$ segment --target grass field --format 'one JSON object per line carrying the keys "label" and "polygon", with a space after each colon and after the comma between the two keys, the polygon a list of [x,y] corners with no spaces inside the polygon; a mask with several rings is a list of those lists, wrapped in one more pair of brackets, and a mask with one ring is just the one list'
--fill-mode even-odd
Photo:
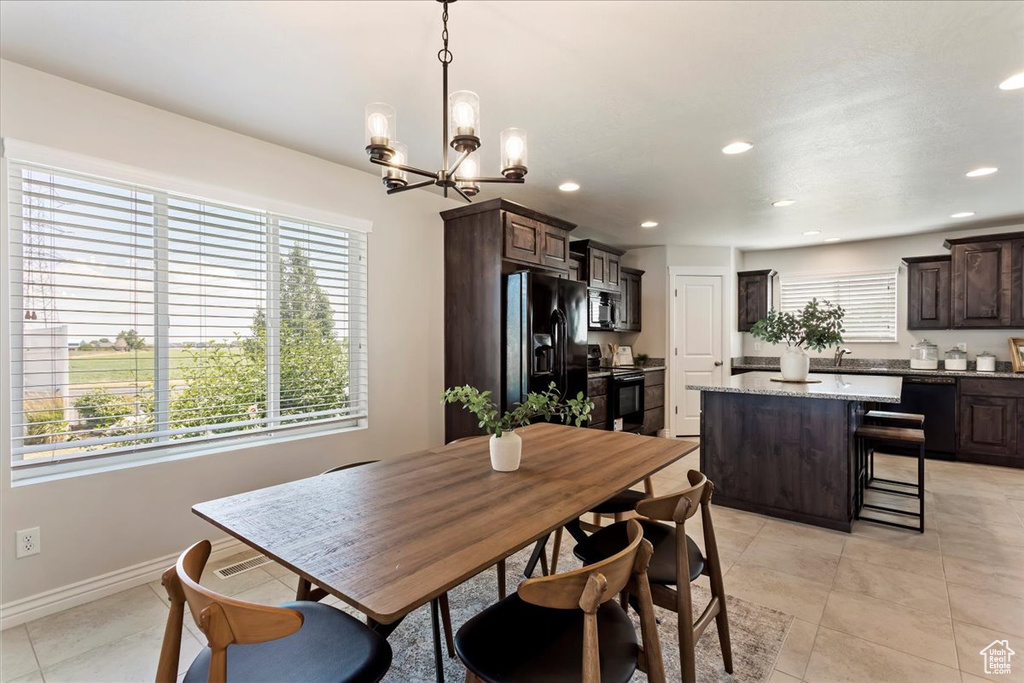
{"label": "grass field", "polygon": [[[154,349],[122,352],[112,351],[69,351],[70,373],[70,384],[75,385],[87,385],[112,383],[151,382],[153,378]],[[171,381],[182,379],[181,369],[192,364],[191,352],[185,349],[176,348],[170,350]]]}

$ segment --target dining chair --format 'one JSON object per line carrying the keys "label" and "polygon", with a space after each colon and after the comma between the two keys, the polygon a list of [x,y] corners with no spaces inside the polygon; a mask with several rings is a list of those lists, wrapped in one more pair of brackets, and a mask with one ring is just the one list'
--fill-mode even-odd
{"label": "dining chair", "polygon": [[[653,550],[650,543],[644,540],[641,524],[631,520],[625,523],[628,541],[620,551],[592,565],[570,572],[525,580],[516,593],[487,608],[466,622],[456,634],[456,650],[467,669],[467,682],[536,683],[581,680],[585,683],[623,683],[631,679],[637,668],[645,672],[652,683],[664,683],[665,677],[647,572]],[[641,625],[641,643],[628,613],[613,599],[623,590],[635,596]]]}
{"label": "dining chair", "polygon": [[[706,476],[695,470],[687,472],[689,487],[679,492],[639,502],[636,509],[644,536],[653,546],[653,554],[648,573],[654,605],[677,612],[680,656],[683,681],[692,683],[696,678],[695,645],[712,620],[716,621],[725,671],[732,674],[733,668],[723,577],[710,509],[713,486]],[[620,552],[632,539],[627,523],[615,523],[593,534],[574,548],[574,554],[585,564],[589,565]],[[709,576],[711,587],[711,599],[697,619],[693,621],[691,583],[703,574]],[[685,522],[695,515],[699,508],[701,513],[705,555],[685,531]]]}
{"label": "dining chair", "polygon": [[373,683],[381,680],[390,667],[393,650],[384,638],[341,610],[316,602],[293,602],[277,607],[248,602],[221,595],[202,586],[199,580],[210,556],[211,543],[203,539],[180,555],[175,565],[164,571],[162,581],[171,603],[156,675],[156,683],[177,683],[185,605],[189,607],[192,617],[208,643],[189,667],[183,678],[186,683],[237,681],[319,681]]}

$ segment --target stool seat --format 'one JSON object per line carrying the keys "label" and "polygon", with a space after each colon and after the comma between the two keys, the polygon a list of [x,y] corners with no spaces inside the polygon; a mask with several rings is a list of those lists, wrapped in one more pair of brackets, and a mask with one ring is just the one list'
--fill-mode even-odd
{"label": "stool seat", "polygon": [[866,413],[865,418],[890,421],[915,423],[920,426],[924,424],[925,416],[921,414],[899,412],[879,410],[871,410]]}
{"label": "stool seat", "polygon": [[902,443],[923,444],[925,441],[925,435],[923,430],[914,428],[898,427],[875,425],[862,425],[856,429],[856,436],[859,438]]}

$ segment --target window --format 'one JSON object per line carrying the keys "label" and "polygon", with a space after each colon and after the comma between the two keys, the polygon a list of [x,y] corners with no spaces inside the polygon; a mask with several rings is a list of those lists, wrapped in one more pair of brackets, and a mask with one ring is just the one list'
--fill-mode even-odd
{"label": "window", "polygon": [[784,312],[798,312],[813,298],[842,306],[846,312],[843,324],[845,330],[843,337],[845,342],[897,342],[897,270],[881,270],[842,274],[831,273],[825,274],[780,276],[780,309]]}
{"label": "window", "polygon": [[11,450],[15,469],[100,457],[142,457],[218,443],[356,426],[367,416],[366,285],[366,235],[362,231],[36,164],[7,160],[7,207],[9,231],[10,324]]}

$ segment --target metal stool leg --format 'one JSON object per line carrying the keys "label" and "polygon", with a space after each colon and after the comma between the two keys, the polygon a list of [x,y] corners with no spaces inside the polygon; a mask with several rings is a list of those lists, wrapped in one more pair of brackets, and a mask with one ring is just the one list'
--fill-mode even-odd
{"label": "metal stool leg", "polygon": [[918,489],[919,503],[920,525],[920,533],[924,534],[925,526],[925,444],[922,443],[919,448],[918,463]]}

